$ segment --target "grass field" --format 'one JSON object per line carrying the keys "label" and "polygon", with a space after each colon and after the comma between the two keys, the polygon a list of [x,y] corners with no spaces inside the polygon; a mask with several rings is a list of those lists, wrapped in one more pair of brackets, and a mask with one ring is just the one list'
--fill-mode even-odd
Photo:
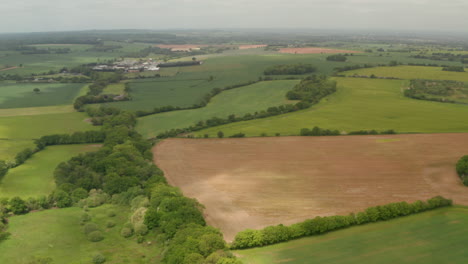
{"label": "grass field", "polygon": [[[12,234],[10,238],[0,244],[0,263],[19,264],[28,264],[33,257],[51,257],[54,263],[68,263],[72,264],[85,263],[92,263],[92,257],[99,252],[105,256],[108,264],[127,263],[159,263],[160,247],[153,241],[154,237],[150,234],[148,239],[153,244],[137,244],[135,237],[126,239],[119,234],[124,223],[128,221],[129,208],[110,205],[105,205],[100,207],[90,209],[91,221],[97,224],[104,232],[104,240],[97,242],[89,242],[82,230],[80,223],[81,216],[84,211],[80,208],[53,209],[10,218],[8,231]],[[110,220],[114,221],[117,225],[112,228],[106,228],[106,223]],[[117,215],[111,218],[106,215],[109,210],[113,210]]]}
{"label": "grass field", "polygon": [[0,159],[11,159],[20,151],[26,147],[33,147],[33,139],[35,139],[45,135],[64,133],[69,134],[78,131],[83,131],[99,129],[98,127],[94,127],[85,121],[87,117],[85,113],[71,112],[60,113],[35,115],[9,116],[0,117]]}
{"label": "grass field", "polygon": [[124,92],[125,87],[125,83],[123,82],[119,82],[121,83],[116,83],[107,85],[104,89],[103,92],[103,94],[123,94]]}
{"label": "grass field", "polygon": [[448,263],[459,264],[466,263],[468,253],[465,248],[468,235],[468,210],[465,206],[440,209],[384,222],[364,225],[334,232],[319,236],[300,239],[285,243],[259,248],[239,251],[235,252],[245,264],[262,264],[279,263],[302,264],[324,263],[337,264],[372,263],[386,264],[401,263],[415,264],[440,263]]}
{"label": "grass field", "polygon": [[262,82],[247,86],[226,91],[212,98],[211,102],[205,107],[197,109],[171,112],[153,115],[140,118],[137,127],[138,131],[147,137],[155,137],[158,133],[175,128],[184,128],[195,124],[196,122],[214,117],[220,117],[225,118],[231,114],[242,115],[248,113],[252,113],[256,111],[266,110],[269,106],[276,106],[289,103],[285,96],[287,91],[291,89],[299,81],[291,80],[287,81],[274,81]]}
{"label": "grass field", "polygon": [[[0,83],[0,108],[17,108],[32,107],[51,106],[72,104],[74,99],[81,91],[84,85],[82,84],[67,84],[45,83]],[[36,93],[32,90],[39,87],[40,92]]]}
{"label": "grass field", "polygon": [[468,124],[460,121],[468,115],[468,106],[425,101],[406,98],[401,91],[409,84],[404,80],[385,80],[354,78],[335,78],[338,82],[338,91],[324,99],[318,104],[306,110],[268,118],[229,124],[196,132],[196,135],[208,134],[214,137],[218,131],[222,131],[227,135],[242,132],[249,136],[258,136],[262,133],[288,135],[298,135],[301,128],[311,128],[315,126],[343,131],[369,130],[373,129],[380,130],[394,129],[398,132],[422,132],[426,133],[441,132],[468,132]]}
{"label": "grass field", "polygon": [[132,100],[130,101],[110,103],[106,105],[129,110],[151,110],[155,107],[168,106],[188,107],[201,102],[203,96],[210,92],[213,86],[207,79],[189,80],[181,80],[173,79],[160,78],[156,79],[146,79],[130,83]]}
{"label": "grass field", "polygon": [[355,74],[361,75],[365,75],[369,76],[373,74],[379,77],[394,77],[404,79],[418,79],[441,80],[451,80],[464,82],[468,82],[468,72],[458,72],[442,71],[442,67],[434,67],[412,66],[399,66],[395,67],[383,67],[369,68],[350,71],[343,73],[348,76],[351,76]]}
{"label": "grass field", "polygon": [[468,205],[467,188],[463,186],[455,171],[455,164],[460,157],[467,154],[468,144],[468,133],[453,133],[451,134],[427,134],[360,136],[304,137],[273,137],[234,139],[167,139],[155,146],[154,151],[155,163],[164,171],[169,183],[180,188],[186,196],[195,198],[205,206],[205,216],[208,223],[220,229],[228,241],[238,232],[248,228],[258,229],[270,225],[291,224],[321,215],[342,215],[361,211],[369,207],[393,202],[423,200],[439,195],[453,199],[455,203]]}
{"label": "grass field", "polygon": [[0,197],[10,197],[19,196],[23,198],[36,197],[43,195],[48,195],[54,190],[55,186],[53,175],[55,169],[59,163],[66,161],[80,153],[97,150],[98,145],[66,145],[62,146],[54,146],[48,147],[44,150],[34,155],[23,164],[10,170],[0,181]]}

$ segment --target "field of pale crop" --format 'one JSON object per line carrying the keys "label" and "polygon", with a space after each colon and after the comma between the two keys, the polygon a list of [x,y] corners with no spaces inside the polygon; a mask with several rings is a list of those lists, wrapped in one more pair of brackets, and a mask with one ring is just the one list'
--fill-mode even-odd
{"label": "field of pale crop", "polygon": [[100,145],[64,145],[62,146],[51,146],[42,151],[35,154],[23,164],[10,170],[0,181],[0,197],[13,197],[18,196],[25,199],[31,197],[37,197],[42,195],[47,196],[55,189],[55,182],[53,176],[53,172],[59,163],[66,161],[80,153],[92,151],[96,151]]}
{"label": "field of pale crop", "polygon": [[[73,84],[65,83],[67,84],[49,83],[0,83],[0,108],[19,108],[32,107],[51,106],[72,104],[74,99],[80,92],[84,86],[84,84]],[[37,93],[32,90],[37,88],[41,91]]]}
{"label": "field of pale crop", "polygon": [[[26,215],[10,217],[8,230],[11,234],[10,238],[0,244],[0,263],[19,264],[30,263],[36,257],[51,257],[54,263],[68,263],[72,264],[85,263],[92,263],[93,256],[101,252],[106,258],[106,263],[114,264],[121,263],[159,263],[161,248],[154,240],[154,235],[147,235],[145,244],[137,244],[135,236],[126,239],[120,235],[120,230],[128,220],[129,208],[111,205],[105,205],[90,209],[89,214],[93,222],[97,224],[104,234],[104,240],[97,242],[88,241],[83,231],[83,226],[79,224],[84,210],[76,207],[61,209],[54,209],[30,213]],[[112,228],[106,228],[107,221],[114,221],[117,225]],[[116,217],[110,217],[106,214],[111,210],[116,213]]]}
{"label": "field of pale crop", "polygon": [[394,129],[398,132],[421,132],[425,133],[444,132],[468,132],[468,123],[461,122],[468,113],[468,106],[435,102],[424,101],[407,98],[403,95],[403,90],[409,84],[404,80],[386,80],[355,78],[336,78],[338,85],[338,91],[324,99],[318,104],[306,110],[268,118],[229,124],[195,132],[196,136],[207,134],[214,137],[218,131],[222,131],[227,135],[242,132],[249,136],[258,136],[263,133],[271,135],[278,133],[282,135],[298,135],[301,128],[311,128],[315,126],[330,129],[336,129],[347,132],[359,130],[369,130],[373,129],[380,130]]}
{"label": "field of pale crop", "polygon": [[266,264],[275,263],[298,264],[313,264],[318,263],[341,264],[374,263],[386,264],[401,263],[409,264],[448,263],[461,264],[466,263],[468,256],[465,246],[468,234],[468,209],[464,207],[455,207],[451,208],[445,208],[379,223],[374,223],[329,233],[324,235],[300,239],[275,245],[235,252],[245,264]]}
{"label": "field of pale crop", "polygon": [[227,118],[227,116],[232,114],[241,115],[258,111],[265,110],[269,107],[290,103],[291,101],[287,100],[285,96],[288,91],[299,81],[291,80],[287,81],[266,81],[247,86],[226,91],[212,98],[211,102],[206,107],[189,110],[177,111],[147,116],[139,119],[137,126],[137,130],[146,137],[153,137],[160,133],[173,128],[184,128],[193,125],[199,121],[205,120],[214,117]]}

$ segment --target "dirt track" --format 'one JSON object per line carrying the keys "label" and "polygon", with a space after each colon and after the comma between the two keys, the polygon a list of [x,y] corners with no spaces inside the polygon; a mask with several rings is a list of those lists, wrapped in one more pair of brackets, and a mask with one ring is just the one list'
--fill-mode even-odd
{"label": "dirt track", "polygon": [[320,48],[312,47],[308,47],[306,48],[282,48],[278,51],[281,53],[301,54],[312,54],[331,53],[360,53],[359,51],[343,50],[332,49]]}
{"label": "dirt track", "polygon": [[208,223],[221,229],[228,241],[232,240],[236,233],[247,228],[261,228],[268,225],[279,224],[290,224],[319,215],[323,216],[356,212],[371,206],[399,201],[413,201],[439,195],[451,198],[458,204],[468,205],[468,187],[464,187],[460,182],[454,168],[456,161],[463,155],[468,154],[468,134],[415,134],[411,135],[315,137],[282,137],[235,139],[171,139],[163,141],[154,148],[155,161],[165,172],[170,183],[181,188],[185,195],[196,198],[206,206],[205,215]]}

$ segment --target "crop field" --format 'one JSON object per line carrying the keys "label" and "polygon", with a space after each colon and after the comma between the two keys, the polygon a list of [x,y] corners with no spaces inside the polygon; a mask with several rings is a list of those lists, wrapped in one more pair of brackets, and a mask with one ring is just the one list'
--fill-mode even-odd
{"label": "crop field", "polygon": [[468,134],[455,134],[421,134],[374,136],[296,137],[282,137],[235,139],[171,139],[163,141],[154,147],[155,162],[165,173],[166,177],[171,184],[180,187],[186,196],[195,198],[205,206],[205,217],[209,224],[221,229],[226,239],[231,241],[236,233],[248,228],[258,229],[269,225],[290,224],[317,216],[336,215],[358,212],[372,206],[402,201],[424,200],[437,195],[453,199],[456,204],[468,205],[468,196],[454,169],[455,164],[460,157],[466,154],[468,147]]}
{"label": "crop field", "polygon": [[299,81],[293,80],[286,81],[266,81],[247,86],[226,91],[212,98],[209,104],[202,108],[187,110],[170,112],[152,115],[140,118],[136,129],[146,137],[153,137],[160,133],[173,128],[183,128],[193,125],[197,122],[214,117],[226,118],[230,114],[242,115],[257,111],[266,110],[268,107],[291,103],[291,101],[287,100],[285,94]]}
{"label": "crop field", "polygon": [[56,134],[69,134],[78,131],[84,131],[100,129],[84,121],[87,117],[85,113],[72,112],[66,113],[61,113],[34,115],[10,116],[0,117],[0,159],[10,160],[20,151],[27,147],[33,147],[33,139],[35,139],[45,135]]}
{"label": "crop field", "polygon": [[[144,79],[140,81],[130,82],[132,101],[116,102],[110,103],[106,105],[129,110],[151,110],[155,107],[169,106],[188,107],[200,103],[204,95],[210,92],[213,86],[207,79],[189,80],[183,80],[160,78],[155,79]],[[105,91],[107,93],[107,87]]]}
{"label": "crop field", "polygon": [[241,132],[249,136],[258,136],[263,133],[271,135],[278,133],[282,135],[298,135],[301,128],[311,128],[315,126],[328,129],[336,129],[347,132],[359,130],[382,130],[393,129],[400,133],[409,132],[433,133],[438,132],[468,132],[468,124],[461,122],[468,114],[468,106],[410,99],[404,96],[402,91],[408,86],[408,81],[402,80],[383,80],[364,78],[336,78],[338,85],[337,92],[325,98],[318,104],[306,110],[257,120],[233,123],[195,132],[198,136],[206,134],[214,137],[218,131],[222,131],[227,135]]}
{"label": "crop field", "polygon": [[310,47],[306,47],[308,48],[282,48],[278,51],[281,53],[298,54],[311,54],[340,53],[360,53],[360,51],[345,50],[341,50],[324,48]]}
{"label": "crop field", "polygon": [[53,176],[53,172],[59,163],[66,161],[80,153],[91,151],[96,151],[99,145],[64,145],[62,146],[54,146],[48,147],[44,150],[35,154],[23,164],[10,170],[0,181],[0,197],[13,197],[18,196],[25,199],[31,197],[37,197],[42,195],[47,196],[55,189],[55,182]]}
{"label": "crop field", "polygon": [[345,72],[346,76],[351,76],[355,74],[361,75],[365,75],[369,76],[373,74],[379,77],[394,77],[404,79],[418,79],[441,80],[451,80],[455,81],[468,82],[468,72],[458,72],[442,71],[442,67],[435,67],[413,66],[398,66],[394,67],[383,67],[369,68],[356,70]]}
{"label": "crop field", "polygon": [[115,95],[123,94],[124,92],[125,87],[125,83],[123,82],[119,82],[121,83],[115,83],[107,85],[104,89],[102,93],[105,94],[117,94]]}
{"label": "crop field", "polygon": [[239,251],[235,252],[245,264],[268,264],[273,263],[308,264],[321,263],[340,264],[375,263],[387,264],[398,263],[416,264],[437,263],[452,263],[460,264],[465,263],[468,256],[465,247],[468,230],[468,209],[464,207],[451,207],[423,213],[383,222],[364,225],[330,233],[320,236],[305,238],[275,245],[259,248]]}
{"label": "crop field", "polygon": [[[128,218],[129,211],[128,207],[122,207],[111,205],[105,205],[90,209],[89,213],[93,222],[97,224],[104,234],[104,240],[97,242],[89,242],[80,223],[81,217],[84,212],[81,208],[76,207],[61,209],[56,209],[30,213],[26,215],[10,217],[9,222],[9,232],[13,235],[7,240],[2,242],[0,249],[0,263],[19,264],[30,263],[36,257],[51,257],[54,263],[68,263],[72,264],[85,263],[92,263],[93,256],[99,253],[103,254],[107,259],[106,263],[116,264],[121,263],[159,263],[160,248],[154,241],[154,235],[147,235],[147,241],[153,241],[149,244],[138,244],[135,238],[125,238],[120,235],[120,231]],[[105,224],[110,220],[114,221],[116,226],[108,229]],[[117,215],[113,217],[106,216],[110,210],[114,211]]]}
{"label": "crop field", "polygon": [[[80,92],[84,85],[82,84],[77,84],[33,83],[0,83],[0,108],[14,108],[33,107],[50,106],[72,104],[74,99]],[[40,89],[40,92],[34,92],[35,87],[36,88]]]}

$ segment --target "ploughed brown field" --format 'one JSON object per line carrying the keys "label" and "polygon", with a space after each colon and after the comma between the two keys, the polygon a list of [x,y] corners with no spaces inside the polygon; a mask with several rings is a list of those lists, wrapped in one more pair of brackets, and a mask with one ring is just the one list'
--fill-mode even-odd
{"label": "ploughed brown field", "polygon": [[331,49],[323,48],[311,47],[307,47],[305,48],[282,48],[278,51],[281,53],[301,54],[311,54],[330,53],[360,53],[360,51],[343,50]]}
{"label": "ploughed brown field", "polygon": [[314,137],[277,137],[234,139],[168,139],[158,144],[154,149],[155,161],[159,167],[163,169],[170,184],[180,187],[186,196],[198,199],[205,207],[205,217],[209,224],[221,229],[228,241],[232,240],[236,233],[247,228],[258,229],[269,225],[290,224],[318,216],[345,214],[362,210],[368,207],[400,201],[412,202],[419,199],[423,200],[438,195],[453,199],[455,203],[468,205],[468,187],[464,187],[456,174],[455,165],[459,158],[468,153],[468,134],[411,134],[406,135],[356,136]]}

